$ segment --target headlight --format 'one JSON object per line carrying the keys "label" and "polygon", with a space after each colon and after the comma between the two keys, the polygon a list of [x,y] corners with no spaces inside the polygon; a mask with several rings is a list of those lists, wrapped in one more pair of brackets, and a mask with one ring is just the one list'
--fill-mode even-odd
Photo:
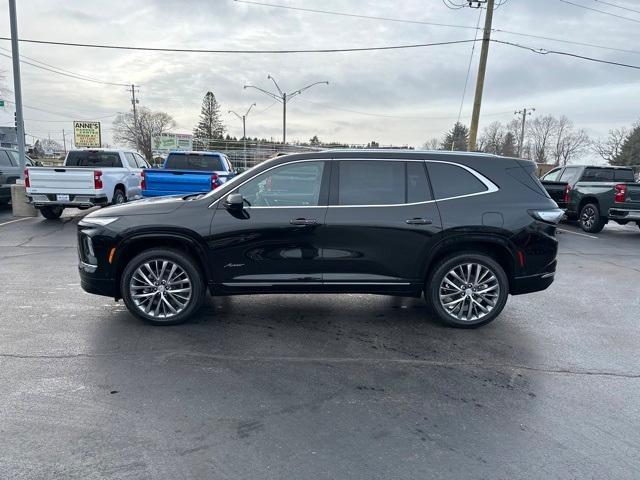
{"label": "headlight", "polygon": [[564,211],[560,209],[551,209],[549,210],[529,210],[529,214],[536,219],[547,223],[558,224],[564,215]]}
{"label": "headlight", "polygon": [[93,217],[89,216],[82,219],[79,223],[79,225],[83,226],[96,225],[105,226],[116,221],[120,217]]}

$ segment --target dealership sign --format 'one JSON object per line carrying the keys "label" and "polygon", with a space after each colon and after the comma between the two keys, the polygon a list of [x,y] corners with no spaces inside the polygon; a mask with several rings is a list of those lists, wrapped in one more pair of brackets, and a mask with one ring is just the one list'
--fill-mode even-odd
{"label": "dealership sign", "polygon": [[76,147],[101,148],[101,131],[100,122],[73,121],[74,131],[74,143]]}
{"label": "dealership sign", "polygon": [[152,147],[154,151],[186,150],[192,150],[193,146],[193,139],[192,135],[186,134],[164,133],[153,138],[153,145]]}

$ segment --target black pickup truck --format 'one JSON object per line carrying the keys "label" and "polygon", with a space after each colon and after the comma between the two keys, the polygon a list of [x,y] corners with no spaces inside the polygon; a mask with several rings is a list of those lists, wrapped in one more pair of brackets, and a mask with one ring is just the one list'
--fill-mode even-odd
{"label": "black pickup truck", "polygon": [[634,182],[634,170],[628,167],[573,165],[553,169],[541,178],[542,184],[558,206],[566,211],[566,215],[569,220],[578,220],[579,224],[584,231],[591,233],[600,232],[609,221],[614,221],[620,224],[634,222],[640,226],[640,183]]}
{"label": "black pickup truck", "polygon": [[[11,184],[15,184],[16,180],[20,178],[19,157],[17,150],[6,148],[0,148],[0,204],[8,203],[11,198]],[[33,166],[36,164],[29,157],[25,156],[25,166]]]}

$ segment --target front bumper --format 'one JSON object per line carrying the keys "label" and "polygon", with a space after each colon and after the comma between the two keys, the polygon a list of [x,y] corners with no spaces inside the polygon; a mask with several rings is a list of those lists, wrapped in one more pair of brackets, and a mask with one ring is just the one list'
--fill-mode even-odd
{"label": "front bumper", "polygon": [[79,269],[81,288],[88,293],[98,295],[116,298],[120,297],[115,279],[105,278],[99,278],[86,271],[81,263]]}
{"label": "front bumper", "polygon": [[94,195],[72,194],[68,194],[69,200],[61,201],[57,199],[57,194],[32,193],[27,195],[34,207],[55,206],[69,207],[90,208],[94,206],[104,206],[109,203],[106,195]]}
{"label": "front bumper", "polygon": [[640,210],[636,209],[611,208],[608,213],[609,218],[613,220],[630,221],[640,221]]}

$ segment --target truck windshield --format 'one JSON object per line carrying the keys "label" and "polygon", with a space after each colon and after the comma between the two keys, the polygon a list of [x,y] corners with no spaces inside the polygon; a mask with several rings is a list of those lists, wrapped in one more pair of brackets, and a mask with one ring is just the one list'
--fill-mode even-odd
{"label": "truck windshield", "polygon": [[87,150],[85,151],[73,151],[69,152],[64,166],[75,167],[123,167],[118,152],[93,151]]}
{"label": "truck windshield", "polygon": [[225,171],[221,157],[217,155],[185,154],[176,154],[170,153],[167,158],[165,164],[165,169],[184,170],[211,171]]}

